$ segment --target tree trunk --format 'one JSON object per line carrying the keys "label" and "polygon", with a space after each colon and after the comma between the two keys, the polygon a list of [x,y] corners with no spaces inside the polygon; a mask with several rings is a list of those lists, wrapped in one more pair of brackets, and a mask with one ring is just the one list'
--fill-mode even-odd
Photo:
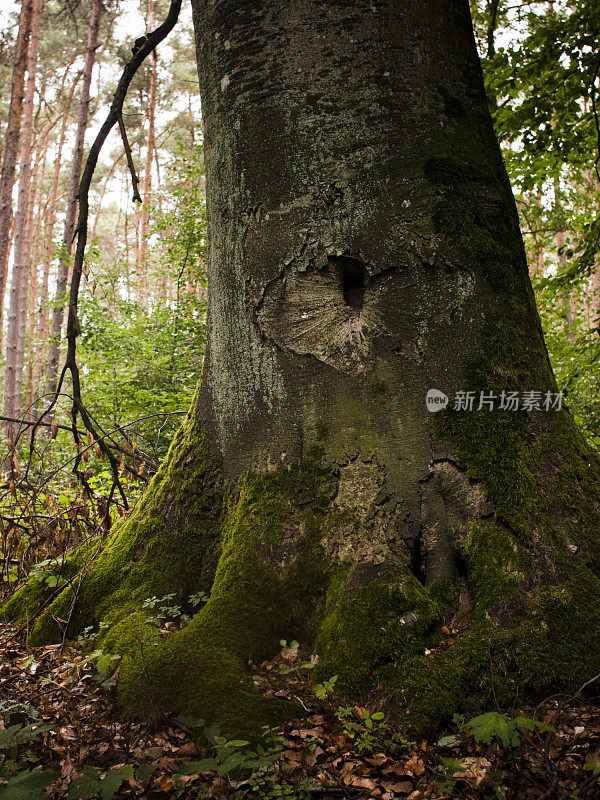
{"label": "tree trunk", "polygon": [[[138,287],[141,300],[145,306],[148,302],[149,279],[148,272],[148,245],[150,214],[150,206],[152,198],[152,165],[155,148],[155,126],[158,53],[154,50],[151,55],[150,82],[147,114],[148,124],[148,129],[146,145],[146,155],[142,191],[142,205],[140,213],[140,247],[138,267]],[[153,0],[148,0],[146,26],[148,31],[154,27],[154,7]]]}
{"label": "tree trunk", "polygon": [[19,21],[19,27],[15,49],[10,106],[6,132],[6,139],[0,179],[0,349],[1,351],[3,308],[11,238],[10,233],[12,222],[12,197],[18,152],[27,65],[33,0],[22,0]]}
{"label": "tree trunk", "polygon": [[[150,82],[150,94],[148,104],[148,130],[146,150],[146,156],[143,185],[143,204],[141,213],[140,234],[140,256],[144,264],[147,259],[150,213],[150,206],[152,198],[152,165],[155,148],[155,122],[156,100],[157,66],[156,50],[152,55],[152,62]],[[145,276],[147,269],[142,267]]]}
{"label": "tree trunk", "polygon": [[[600,466],[564,409],[477,410],[480,392],[556,392],[530,284],[517,213],[491,121],[466,0],[240,3],[193,0],[205,134],[209,250],[207,351],[202,385],[187,418],[141,503],[115,529],[84,580],[63,592],[35,622],[33,642],[57,635],[56,619],[69,619],[69,632],[106,619],[103,650],[124,653],[119,680],[119,700],[129,712],[168,707],[217,721],[227,733],[247,733],[297,710],[295,706],[257,695],[246,665],[275,653],[279,639],[297,639],[319,656],[318,677],[339,676],[337,687],[354,699],[369,692],[415,728],[463,711],[572,685],[600,671],[600,493]],[[174,592],[184,611],[196,591],[210,592],[210,599],[184,629],[161,641],[143,614],[143,599]],[[477,393],[473,410],[427,411],[425,399],[429,390]],[[7,615],[23,614],[40,591],[30,584],[4,608]],[[90,554],[81,550],[68,567],[72,576]]]}
{"label": "tree trunk", "polygon": [[34,0],[31,21],[31,26],[27,67],[28,75],[24,111],[23,132],[20,157],[20,169],[17,208],[15,223],[14,246],[6,350],[6,361],[4,387],[4,416],[15,417],[21,413],[22,362],[19,358],[19,346],[20,326],[24,321],[20,310],[27,300],[30,266],[31,239],[28,229],[28,216],[31,185],[31,164],[33,141],[35,84],[43,0]]}
{"label": "tree trunk", "polygon": [[55,392],[58,373],[59,354],[65,299],[74,234],[77,206],[77,197],[83,161],[83,151],[89,113],[90,89],[98,38],[101,15],[104,9],[102,0],[94,0],[91,15],[81,93],[76,136],[69,185],[69,194],[65,218],[61,253],[59,263],[55,302],[52,315],[47,373],[47,391],[51,394]]}
{"label": "tree trunk", "polygon": [[47,142],[44,136],[39,146],[32,181],[33,192],[30,201],[28,228],[28,235],[30,239],[30,256],[29,261],[30,269],[28,281],[28,294],[21,310],[22,321],[20,327],[19,354],[22,375],[25,364],[25,350],[27,346],[26,373],[26,384],[24,408],[29,419],[34,418],[33,397],[34,353],[38,346],[35,342],[35,335],[37,316],[36,312],[39,295],[38,275],[40,242],[40,234],[42,223],[42,209],[41,196],[45,182],[46,168]]}
{"label": "tree trunk", "polygon": [[63,150],[70,109],[76,87],[83,73],[79,73],[75,78],[63,109],[62,120],[56,152],[51,188],[45,212],[42,266],[41,296],[37,329],[37,341],[39,345],[35,352],[34,357],[35,362],[33,379],[34,391],[43,393],[42,382],[42,374],[43,366],[47,361],[45,349],[49,344],[47,340],[49,324],[48,306],[50,269],[52,258],[53,238],[56,219],[56,206]]}

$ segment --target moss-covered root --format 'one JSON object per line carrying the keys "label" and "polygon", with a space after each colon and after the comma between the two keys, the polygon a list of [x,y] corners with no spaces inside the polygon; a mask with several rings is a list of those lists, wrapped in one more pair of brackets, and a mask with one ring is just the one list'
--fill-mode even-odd
{"label": "moss-covered root", "polygon": [[[159,643],[144,641],[144,632],[134,617],[108,632],[103,646],[111,651],[129,652],[122,663],[118,690],[120,703],[129,712],[151,711],[163,706],[217,723],[226,734],[254,736],[265,723],[276,724],[299,713],[294,704],[262,699],[254,690],[248,670],[248,659],[259,660],[274,654],[278,639],[309,638],[310,615],[328,580],[328,566],[321,547],[321,524],[326,512],[327,494],[326,478],[307,466],[290,470],[283,469],[265,476],[249,475],[241,483],[236,497],[230,500],[222,528],[222,550],[209,601],[188,626]],[[308,485],[314,492],[315,502],[310,510],[299,506],[296,499]]]}
{"label": "moss-covered root", "polygon": [[176,436],[161,468],[151,482],[143,499],[129,516],[117,524],[104,544],[94,541],[72,554],[61,569],[61,574],[72,581],[39,616],[39,607],[44,598],[44,587],[38,580],[31,580],[8,600],[0,610],[5,619],[35,620],[30,638],[34,645],[54,640],[61,632],[57,620],[69,620],[69,636],[102,620],[114,624],[140,609],[144,598],[175,593],[177,603],[183,606],[190,595],[200,590],[210,591],[219,552],[219,531],[222,514],[219,471],[208,456],[206,443],[198,422],[190,414]]}

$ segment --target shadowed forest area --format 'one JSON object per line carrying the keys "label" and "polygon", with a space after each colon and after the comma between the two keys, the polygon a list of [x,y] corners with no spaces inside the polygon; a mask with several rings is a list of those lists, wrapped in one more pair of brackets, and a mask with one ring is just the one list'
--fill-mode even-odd
{"label": "shadowed forest area", "polygon": [[[247,477],[245,445],[230,437],[222,479],[192,437],[207,342],[212,335],[212,370],[260,370],[257,406],[270,407],[264,365],[238,330],[241,355],[227,359],[216,346],[218,324],[207,330],[207,214],[204,141],[192,11],[185,1],[173,28],[155,48],[152,37],[177,6],[165,0],[20,0],[0,6],[0,323],[2,406],[0,509],[1,605],[0,650],[0,800],[116,798],[381,798],[583,799],[600,796],[600,680],[592,653],[570,683],[563,674],[518,683],[496,639],[481,637],[476,655],[459,650],[480,594],[463,590],[473,551],[460,551],[456,577],[461,589],[449,603],[424,575],[432,561],[424,522],[410,556],[419,611],[393,612],[409,633],[405,636],[375,614],[380,631],[435,660],[456,651],[482,675],[479,699],[451,714],[451,699],[416,707],[390,700],[412,683],[394,673],[393,691],[381,676],[395,660],[387,651],[368,661],[344,642],[372,634],[337,618],[331,587],[315,592],[315,608],[326,607],[324,628],[305,633],[300,603],[275,648],[261,644],[243,658],[246,684],[260,697],[253,731],[184,702],[155,677],[172,669],[158,654],[204,625],[234,639],[227,622],[207,616],[230,579],[223,551],[250,608],[253,591],[234,546],[241,534],[284,518],[283,506],[297,509],[282,527],[306,532],[298,558],[317,563],[310,532],[327,517],[324,504],[334,500],[345,514],[377,455],[362,459],[349,447],[330,470],[312,466],[327,435],[314,423],[316,445],[300,435],[300,467],[286,463],[288,445],[279,447],[291,479],[268,485],[272,463]],[[486,99],[515,197],[533,292],[556,384],[527,384],[518,336],[506,333],[516,372],[497,369],[530,403],[518,413],[542,412],[546,387],[568,409],[582,436],[572,463],[578,489],[562,504],[574,528],[596,527],[585,500],[586,455],[600,448],[600,4],[595,0],[470,0],[472,24],[484,75]],[[362,380],[371,354],[353,323],[392,267],[372,276],[370,259],[310,241],[308,224],[300,254],[311,248],[340,283],[348,313],[348,340],[317,357],[329,368]],[[475,508],[483,526],[496,508],[501,528],[532,529],[534,512],[507,511],[481,476],[486,461],[514,452],[516,437],[538,459],[532,434],[503,427],[482,458],[438,477],[447,505],[452,520]],[[290,308],[295,314],[310,266],[288,273],[298,254],[282,260],[277,278],[243,282],[249,298],[244,313],[276,350],[309,359],[317,350],[276,327]],[[204,562],[176,538],[184,564],[173,563],[177,590],[143,570],[165,552],[152,543],[157,492],[165,491],[165,530],[220,529],[222,552],[212,540],[201,546]],[[231,263],[246,246],[267,262],[272,255],[255,230],[274,210],[248,201],[241,213],[243,236],[231,221]],[[493,204],[476,186],[481,174],[443,156],[429,161],[431,185],[450,194],[464,177],[482,208]],[[121,79],[140,52],[142,56],[91,175],[84,216],[80,186]],[[430,78],[449,129],[471,115],[438,75]],[[400,511],[390,510],[384,469],[367,491],[386,522],[399,525]],[[290,543],[257,543],[269,566],[288,568]],[[255,163],[270,177],[280,169],[278,131]],[[343,209],[341,184],[319,176],[324,208]],[[213,644],[209,669],[238,678],[226,651]],[[214,218],[233,219],[238,208],[209,187]],[[525,570],[512,544],[499,570],[506,582]],[[525,508],[520,474],[513,480],[498,479],[499,491]],[[368,389],[387,415],[386,382],[379,378]],[[119,628],[129,595],[135,600],[135,628]],[[328,104],[316,90],[302,104],[313,114]],[[221,443],[225,424],[217,411],[206,425]],[[487,563],[477,573],[494,595],[496,574]],[[230,181],[235,168],[221,155],[214,173]],[[564,462],[547,458],[542,479],[552,480]],[[128,551],[118,537],[129,525],[140,532]],[[216,119],[217,91],[203,89],[203,102]],[[216,122],[206,135],[207,156],[219,148]],[[197,506],[173,512],[181,493],[197,498]],[[488,248],[455,250],[484,264]],[[80,264],[75,250],[84,225],[88,237]],[[312,611],[312,589],[302,578],[299,591]],[[219,78],[219,97],[227,96],[232,71]],[[275,414],[259,435],[280,435]],[[115,607],[104,596],[124,576]],[[216,404],[228,385],[225,379],[210,387]],[[256,490],[270,499],[267,512],[257,511]],[[549,565],[541,581],[552,587],[560,582]],[[342,488],[343,469],[355,469],[355,483]],[[566,553],[586,550],[568,533]],[[344,636],[329,644],[334,617]],[[129,701],[133,659],[139,685]],[[349,612],[359,618],[366,601],[361,596]],[[236,302],[227,297],[219,306],[234,316]],[[431,465],[455,463],[442,450]],[[533,617],[530,627],[544,629],[546,616]],[[295,486],[311,468],[309,489]],[[208,239],[224,253],[221,232]],[[293,708],[276,718],[263,709]],[[420,493],[419,510],[436,499]],[[482,213],[481,230],[497,224]],[[220,510],[206,512],[214,492]],[[369,531],[375,511],[359,521]],[[93,570],[108,562],[107,579]],[[499,221],[500,240],[511,236]],[[95,602],[100,612],[79,609]]]}

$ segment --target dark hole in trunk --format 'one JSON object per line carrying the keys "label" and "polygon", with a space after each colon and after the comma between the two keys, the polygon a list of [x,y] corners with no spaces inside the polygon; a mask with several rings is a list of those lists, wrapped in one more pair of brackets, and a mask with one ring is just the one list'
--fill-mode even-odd
{"label": "dark hole in trunk", "polygon": [[328,261],[338,269],[341,278],[342,290],[346,305],[354,309],[359,310],[363,307],[367,274],[365,266],[359,259],[347,256],[329,256]]}

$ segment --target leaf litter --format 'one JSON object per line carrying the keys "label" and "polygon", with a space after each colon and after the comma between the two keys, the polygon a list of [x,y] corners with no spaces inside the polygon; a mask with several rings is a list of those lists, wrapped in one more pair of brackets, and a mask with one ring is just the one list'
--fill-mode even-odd
{"label": "leaf litter", "polygon": [[[220,775],[213,749],[194,737],[195,730],[169,714],[150,723],[120,718],[112,688],[103,688],[95,678],[96,670],[80,643],[28,648],[22,630],[9,624],[0,626],[0,737],[10,726],[34,724],[44,731],[18,750],[25,753],[29,769],[52,770],[56,776],[43,795],[59,800],[77,796],[169,800],[173,798],[293,798],[415,800],[442,798],[533,800],[600,798],[600,701],[590,692],[572,697],[554,696],[535,708],[520,708],[521,720],[540,719],[541,726],[523,723],[512,745],[506,748],[496,735],[478,741],[468,724],[427,740],[407,742],[373,711],[357,706],[342,707],[333,693],[318,700],[309,668],[289,669],[299,657],[297,649],[286,647],[276,659],[252,666],[254,685],[263,695],[282,697],[301,703],[306,715],[275,730],[280,742],[272,757],[277,766],[272,783],[255,789],[248,777],[233,770]],[[0,751],[0,769],[9,757],[5,751]],[[207,770],[185,773],[196,764]],[[488,729],[493,719],[495,712],[485,716]],[[278,794],[277,781],[288,788]],[[0,798],[8,796],[0,781]]]}

